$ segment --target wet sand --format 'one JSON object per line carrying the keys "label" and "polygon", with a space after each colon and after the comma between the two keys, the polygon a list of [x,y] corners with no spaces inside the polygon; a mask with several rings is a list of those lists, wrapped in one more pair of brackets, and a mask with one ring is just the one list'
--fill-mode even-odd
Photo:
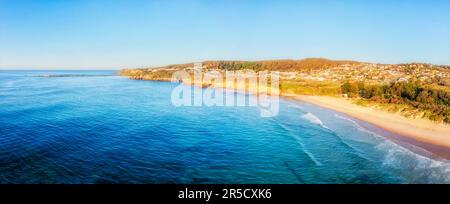
{"label": "wet sand", "polygon": [[342,98],[322,96],[285,95],[286,97],[309,103],[340,112],[352,117],[371,124],[393,133],[388,135],[392,139],[409,143],[422,148],[448,160],[450,160],[450,126],[445,124],[437,123],[424,119],[417,119],[407,118],[397,114],[379,110],[373,108],[360,106],[352,103],[350,100]]}

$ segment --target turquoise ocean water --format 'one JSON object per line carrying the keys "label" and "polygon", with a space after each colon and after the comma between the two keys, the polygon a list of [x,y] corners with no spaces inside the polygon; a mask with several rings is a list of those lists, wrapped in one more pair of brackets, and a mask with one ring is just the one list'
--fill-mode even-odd
{"label": "turquoise ocean water", "polygon": [[[252,107],[174,107],[171,102],[170,92],[177,84],[162,82],[136,81],[115,75],[115,71],[0,71],[0,183],[450,183],[450,163],[441,159],[428,157],[427,152],[416,147],[396,142],[374,133],[370,126],[345,115],[309,104],[281,99],[279,116],[261,119],[259,108]],[[50,74],[63,75],[69,74],[73,77],[37,77]]]}

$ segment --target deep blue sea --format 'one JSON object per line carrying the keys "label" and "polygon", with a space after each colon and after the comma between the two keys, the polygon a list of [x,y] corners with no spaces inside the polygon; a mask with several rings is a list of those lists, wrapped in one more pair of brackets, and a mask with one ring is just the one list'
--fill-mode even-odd
{"label": "deep blue sea", "polygon": [[[115,71],[0,71],[0,183],[450,183],[450,162],[436,158],[432,159],[419,148],[396,142],[374,133],[368,125],[342,114],[312,105],[284,99],[280,100],[280,112],[277,117],[261,118],[259,108],[252,107],[174,107],[171,102],[171,91],[177,84],[163,82],[137,81],[114,75]],[[79,76],[65,77],[38,77],[51,74],[74,74]]]}

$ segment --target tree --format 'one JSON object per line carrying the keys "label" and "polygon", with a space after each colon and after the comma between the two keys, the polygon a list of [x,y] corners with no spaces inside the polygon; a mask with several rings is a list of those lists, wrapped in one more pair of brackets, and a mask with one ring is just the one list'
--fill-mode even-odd
{"label": "tree", "polygon": [[341,85],[341,90],[343,94],[346,94],[350,97],[355,97],[359,95],[358,93],[359,91],[357,84],[348,82],[345,82],[345,83]]}

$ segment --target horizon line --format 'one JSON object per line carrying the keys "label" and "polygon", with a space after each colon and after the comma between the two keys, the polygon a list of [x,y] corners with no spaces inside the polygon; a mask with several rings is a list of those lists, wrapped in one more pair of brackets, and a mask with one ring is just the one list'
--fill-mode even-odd
{"label": "horizon line", "polygon": [[287,60],[296,61],[308,59],[321,59],[335,61],[352,61],[361,63],[374,64],[388,65],[411,64],[429,64],[437,66],[450,66],[450,64],[442,64],[426,62],[414,61],[395,63],[387,63],[371,62],[362,60],[342,59],[334,59],[322,57],[308,57],[304,58],[299,58],[295,59],[289,58],[281,59],[264,59],[252,60],[230,59],[218,59],[210,60],[212,59],[197,61],[192,61],[176,63],[170,63],[162,65],[156,65],[134,66],[123,66],[101,67],[91,66],[69,67],[55,67],[57,66],[49,67],[0,67],[0,69],[5,71],[10,70],[70,70],[93,70],[91,71],[100,70],[117,70],[133,68],[156,68],[168,66],[173,65],[179,65],[193,63],[197,62],[220,61],[234,61],[251,62],[274,61],[280,61]]}

